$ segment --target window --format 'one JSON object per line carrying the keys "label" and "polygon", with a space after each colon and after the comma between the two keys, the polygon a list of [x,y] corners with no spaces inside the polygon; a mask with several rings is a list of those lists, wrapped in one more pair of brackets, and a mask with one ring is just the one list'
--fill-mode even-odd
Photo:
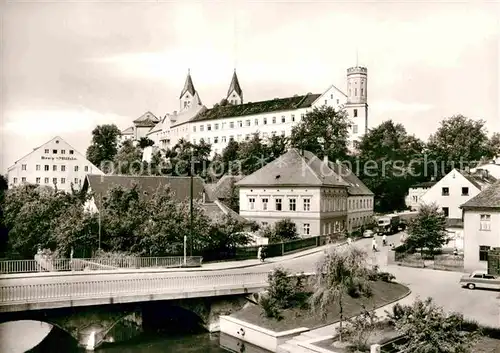
{"label": "window", "polygon": [[281,211],[282,209],[282,200],[281,198],[277,198],[275,201],[275,207],[277,211]]}
{"label": "window", "polygon": [[64,172],[66,171],[65,165],[62,165],[61,167],[61,171]]}
{"label": "window", "polygon": [[193,126],[193,132],[196,132],[196,126]]}
{"label": "window", "polygon": [[207,124],[207,131],[211,131],[211,124]]}
{"label": "window", "polygon": [[65,154],[65,150],[64,149],[60,151],[61,154]]}
{"label": "window", "polygon": [[286,133],[285,133],[284,129],[282,132],[281,130],[281,136],[283,136],[284,137]]}
{"label": "window", "polygon": [[53,178],[52,181],[53,184],[57,184],[57,178]]}
{"label": "window", "polygon": [[57,154],[57,149],[53,149],[52,153],[53,151],[53,154]]}
{"label": "window", "polygon": [[275,124],[276,122],[276,117],[272,117],[272,123]]}
{"label": "window", "polygon": [[263,118],[263,124],[266,125],[267,123],[267,118]]}
{"label": "window", "polygon": [[16,184],[18,179],[16,178],[18,177],[14,177],[13,179],[13,183]]}
{"label": "window", "polygon": [[53,171],[57,171],[57,165],[53,165]]}
{"label": "window", "polygon": [[74,154],[74,150],[69,150],[69,154],[73,155]]}
{"label": "window", "polygon": [[462,187],[462,196],[469,196],[469,188],[467,187]]}
{"label": "window", "polygon": [[303,200],[303,210],[306,211],[310,211],[310,206],[311,200],[308,198],[304,199]]}
{"label": "window", "polygon": [[41,170],[41,166],[40,165],[36,165],[36,171],[40,171]]}
{"label": "window", "polygon": [[259,124],[259,120],[257,119],[256,120],[255,118],[254,123],[257,127]]}
{"label": "window", "polygon": [[267,210],[268,208],[268,198],[262,198],[261,202],[262,201],[263,210]]}
{"label": "window", "polygon": [[237,123],[238,127],[242,127],[243,126],[243,122],[241,121],[237,121]]}
{"label": "window", "polygon": [[281,117],[281,122],[284,123],[286,122],[286,117],[284,116]]}
{"label": "window", "polygon": [[49,178],[47,177],[45,178],[44,179],[44,183],[47,184],[49,183]]}
{"label": "window", "polygon": [[221,127],[221,129],[224,129],[226,125],[226,122],[222,122]]}
{"label": "window", "polygon": [[41,180],[40,176],[39,178],[38,176],[36,179],[36,184],[40,184]]}
{"label": "window", "polygon": [[74,169],[75,172],[78,172],[79,171],[79,167],[77,166],[75,166]]}
{"label": "window", "polygon": [[358,116],[358,111],[359,110],[355,109],[353,111],[353,116],[356,117]]}
{"label": "window", "polygon": [[46,154],[50,153],[49,152],[49,149],[45,149],[44,152]]}
{"label": "window", "polygon": [[210,138],[209,136],[207,139],[207,143],[210,144],[211,143]]}
{"label": "window", "polygon": [[447,207],[443,207],[442,210],[445,217],[449,217],[449,208]]}
{"label": "window", "polygon": [[331,99],[334,99],[334,95],[332,93],[331,95]]}
{"label": "window", "polygon": [[290,200],[289,198],[289,210],[292,211],[296,211],[296,200],[295,198],[291,198]]}
{"label": "window", "polygon": [[193,144],[196,144],[196,139],[193,139]]}
{"label": "window", "polygon": [[230,135],[229,138],[230,141],[234,140],[234,136],[232,135]]}
{"label": "window", "polygon": [[365,95],[364,94],[364,90],[365,89],[361,88],[361,96]]}
{"label": "window", "polygon": [[442,196],[449,196],[449,188],[447,187],[443,187],[442,190]]}
{"label": "window", "polygon": [[88,166],[85,166],[84,169],[85,172],[88,172]]}
{"label": "window", "polygon": [[355,90],[355,96],[357,96],[358,91],[356,87]]}
{"label": "window", "polygon": [[336,101],[337,105],[340,104],[340,100],[338,98]]}
{"label": "window", "polygon": [[268,222],[262,222],[262,226],[265,227],[269,226],[268,225]]}
{"label": "window", "polygon": [[305,235],[309,235],[310,233],[310,224],[308,223],[304,223],[303,226],[303,234]]}
{"label": "window", "polygon": [[291,121],[294,122],[295,122],[295,116],[293,113],[291,116]]}
{"label": "window", "polygon": [[26,177],[22,177],[21,180],[21,182],[24,182],[22,183],[26,182]]}
{"label": "window", "polygon": [[222,136],[221,138],[221,142],[225,143],[226,141],[226,136]]}
{"label": "window", "polygon": [[490,231],[491,229],[491,215],[489,214],[481,214],[480,217],[480,230],[483,231]]}
{"label": "window", "polygon": [[27,167],[27,165],[26,164],[22,164],[22,170],[25,171],[26,171]]}
{"label": "window", "polygon": [[479,247],[479,260],[482,261],[488,261],[488,251],[490,250],[490,246],[486,246],[482,245],[480,246]]}
{"label": "window", "polygon": [[357,125],[353,125],[353,133],[356,134],[358,133],[358,126]]}
{"label": "window", "polygon": [[65,184],[65,178],[61,178],[61,184]]}
{"label": "window", "polygon": [[252,210],[256,209],[255,208],[255,198],[249,198],[249,208]]}
{"label": "window", "polygon": [[215,125],[214,123],[214,128],[215,130],[219,130],[219,125],[217,122]]}
{"label": "window", "polygon": [[251,120],[246,120],[245,123],[246,126],[250,126],[251,124]]}
{"label": "window", "polygon": [[324,105],[327,105],[328,103],[329,102],[325,99]]}
{"label": "window", "polygon": [[77,184],[79,183],[79,179],[78,178],[74,178],[74,183]]}
{"label": "window", "polygon": [[214,143],[218,143],[218,137],[214,137]]}
{"label": "window", "polygon": [[234,128],[234,122],[230,122],[229,125],[230,128]]}
{"label": "window", "polygon": [[200,125],[200,132],[204,131],[204,125]]}
{"label": "window", "polygon": [[247,140],[247,142],[250,138],[250,134],[246,134],[245,136],[245,140]]}
{"label": "window", "polygon": [[241,141],[242,137],[242,134],[238,134],[237,137],[237,141]]}

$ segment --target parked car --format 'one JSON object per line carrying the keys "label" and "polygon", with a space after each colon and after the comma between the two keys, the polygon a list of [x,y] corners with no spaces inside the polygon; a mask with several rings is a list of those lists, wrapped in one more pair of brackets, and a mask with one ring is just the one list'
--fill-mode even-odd
{"label": "parked car", "polygon": [[468,275],[464,275],[459,282],[462,287],[466,287],[472,290],[476,288],[491,289],[500,289],[500,277],[489,274],[483,271],[475,271]]}
{"label": "parked car", "polygon": [[363,236],[365,238],[369,238],[373,237],[374,233],[372,230],[367,229],[367,230],[364,231]]}

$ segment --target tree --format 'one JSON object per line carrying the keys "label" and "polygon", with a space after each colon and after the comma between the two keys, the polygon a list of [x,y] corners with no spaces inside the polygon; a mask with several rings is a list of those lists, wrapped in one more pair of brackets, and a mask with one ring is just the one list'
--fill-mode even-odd
{"label": "tree", "polygon": [[395,124],[391,119],[370,130],[361,140],[358,148],[360,169],[354,171],[371,191],[375,193],[375,210],[381,212],[405,209],[405,197],[409,187],[417,182],[426,180],[423,157],[424,143],[414,136],[407,133],[403,125]]}
{"label": "tree", "polygon": [[290,218],[286,218],[281,220],[274,223],[271,233],[271,236],[269,240],[270,243],[283,242],[293,240],[298,238],[298,234],[296,224],[289,219]]}
{"label": "tree", "polygon": [[320,108],[315,108],[306,114],[303,120],[297,125],[293,127],[290,139],[291,146],[296,148],[310,151],[320,158],[327,156],[332,160],[339,159],[345,159],[348,153],[348,143],[349,129],[352,124],[345,111],[338,111],[331,107],[327,106],[323,106]]}
{"label": "tree", "polygon": [[398,351],[417,353],[426,353],[430,352],[441,353],[472,353],[474,344],[479,336],[478,331],[465,332],[462,328],[465,322],[462,315],[458,313],[446,314],[442,308],[438,307],[433,303],[432,298],[428,298],[424,301],[418,299],[410,306],[404,306],[397,317],[390,315],[395,325],[396,330],[403,336],[407,338],[406,342],[398,347]]}
{"label": "tree", "polygon": [[224,171],[227,171],[227,174],[240,174],[241,172],[240,170],[236,170],[235,166],[238,160],[239,146],[238,142],[230,138],[228,145],[224,149],[222,153],[222,161],[224,164]]}
{"label": "tree", "polygon": [[316,272],[316,281],[314,287],[314,292],[310,299],[310,303],[313,313],[318,314],[325,319],[330,311],[333,304],[338,304],[340,317],[339,338],[341,343],[344,317],[343,311],[344,307],[344,298],[349,295],[364,296],[371,296],[371,289],[368,278],[369,272],[366,261],[367,255],[364,251],[355,247],[349,247],[343,250],[335,249],[331,252],[326,254],[318,264]]}
{"label": "tree", "polygon": [[420,249],[422,255],[425,249],[428,249],[429,253],[433,253],[435,249],[439,249],[449,241],[446,229],[446,217],[439,209],[437,205],[432,204],[430,205],[422,205],[415,219],[410,223],[407,231],[408,235],[404,243],[405,247],[410,251],[414,251]]}
{"label": "tree", "polygon": [[427,146],[430,157],[437,162],[438,169],[436,174],[439,178],[449,173],[454,168],[463,169],[468,166],[474,167],[480,161],[482,157],[492,157],[492,153],[483,120],[476,120],[470,119],[462,115],[455,115],[442,121],[440,126],[435,134],[431,135]]}
{"label": "tree", "polygon": [[114,174],[129,175],[135,175],[139,174],[144,170],[143,166],[142,155],[142,151],[140,147],[135,145],[132,140],[125,140],[114,159]]}
{"label": "tree", "polygon": [[492,136],[489,140],[489,144],[490,156],[493,157],[500,157],[500,133],[497,132],[492,135]]}
{"label": "tree", "polygon": [[138,143],[138,146],[142,149],[146,148],[147,147],[152,146],[154,145],[154,141],[153,141],[147,137],[141,137]]}
{"label": "tree", "polygon": [[258,134],[254,134],[252,138],[248,141],[245,141],[239,144],[237,155],[237,159],[241,162],[241,173],[245,175],[249,175],[253,173],[264,166],[267,162],[268,158],[268,152],[267,147],[263,144],[261,139]]}
{"label": "tree", "polygon": [[170,162],[171,174],[177,176],[185,176],[189,175],[192,167],[194,174],[204,178],[208,176],[209,172],[211,145],[206,143],[202,140],[199,144],[194,144],[186,140],[182,139],[171,149],[166,151],[166,157]]}
{"label": "tree", "polygon": [[0,174],[0,255],[2,258],[7,249],[8,241],[8,230],[5,224],[4,219],[4,204],[5,194],[8,188],[8,182],[6,177]]}
{"label": "tree", "polygon": [[344,338],[350,342],[350,348],[354,351],[364,352],[370,350],[370,347],[368,343],[370,336],[377,327],[379,323],[379,319],[375,312],[363,308],[362,313],[350,319],[348,323],[344,328],[342,333]]}
{"label": "tree", "polygon": [[287,150],[290,143],[289,138],[285,136],[281,135],[275,135],[270,137],[269,137],[266,142],[268,151],[267,152],[268,156],[267,156],[269,161],[273,160],[284,154]]}
{"label": "tree", "polygon": [[92,141],[86,152],[86,158],[97,167],[101,167],[102,162],[113,161],[118,149],[118,138],[121,134],[121,133],[117,126],[113,124],[109,125],[98,125],[92,132]]}

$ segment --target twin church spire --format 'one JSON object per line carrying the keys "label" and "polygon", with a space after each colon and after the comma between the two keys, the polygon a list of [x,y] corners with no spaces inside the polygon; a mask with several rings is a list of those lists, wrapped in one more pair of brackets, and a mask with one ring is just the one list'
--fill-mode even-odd
{"label": "twin church spire", "polygon": [[[202,104],[197,91],[194,86],[192,78],[190,73],[190,69],[188,69],[188,74],[183,88],[180,95],[180,105],[181,110],[183,110],[193,106],[199,105],[201,106]],[[233,73],[232,79],[228,89],[226,98],[229,103],[235,105],[239,104],[243,104],[243,92],[240,85],[235,69]]]}

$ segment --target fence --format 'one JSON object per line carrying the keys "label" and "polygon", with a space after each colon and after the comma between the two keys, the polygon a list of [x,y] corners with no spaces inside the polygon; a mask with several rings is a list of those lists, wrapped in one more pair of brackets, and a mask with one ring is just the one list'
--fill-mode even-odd
{"label": "fence", "polygon": [[[263,246],[265,248],[266,258],[281,256],[308,249],[322,246],[330,242],[335,242],[342,239],[342,234],[334,234],[332,235],[325,235],[309,237],[285,242],[273,243]],[[248,246],[231,249],[227,249],[220,251],[215,250],[195,253],[202,256],[204,262],[217,261],[254,259],[257,257],[257,253],[260,246]]]}
{"label": "fence", "polygon": [[186,265],[183,257],[138,257],[130,256],[110,258],[94,258],[80,259],[76,258],[70,259],[66,258],[60,259],[51,259],[51,258],[37,255],[35,260],[10,260],[0,261],[0,273],[6,274],[11,273],[29,273],[45,271],[49,272],[66,271],[99,270],[109,270],[129,268],[168,268],[191,267],[200,267],[202,262],[202,257],[196,256],[191,257],[186,257]]}
{"label": "fence", "polygon": [[[414,253],[394,252],[394,263],[402,266],[424,268],[430,268],[434,269],[439,270],[462,271],[464,267],[464,262],[463,255],[459,255],[447,254],[440,255],[426,256],[422,257],[422,255],[418,253]],[[389,254],[390,257],[393,254]],[[393,261],[387,261],[391,263]]]}
{"label": "fence", "polygon": [[166,273],[162,273],[146,276],[139,274],[132,275],[128,274],[122,278],[112,275],[94,274],[87,279],[80,276],[58,277],[47,282],[46,278],[34,278],[28,283],[22,279],[10,279],[0,286],[0,306],[9,305],[15,305],[17,301],[26,304],[32,304],[68,299],[82,299],[89,298],[93,299],[125,296],[151,295],[155,294],[164,295],[176,295],[189,292],[199,292],[226,288],[239,289],[261,287],[267,287],[267,283],[269,272],[256,272],[252,273],[220,274],[187,275],[177,276]]}

